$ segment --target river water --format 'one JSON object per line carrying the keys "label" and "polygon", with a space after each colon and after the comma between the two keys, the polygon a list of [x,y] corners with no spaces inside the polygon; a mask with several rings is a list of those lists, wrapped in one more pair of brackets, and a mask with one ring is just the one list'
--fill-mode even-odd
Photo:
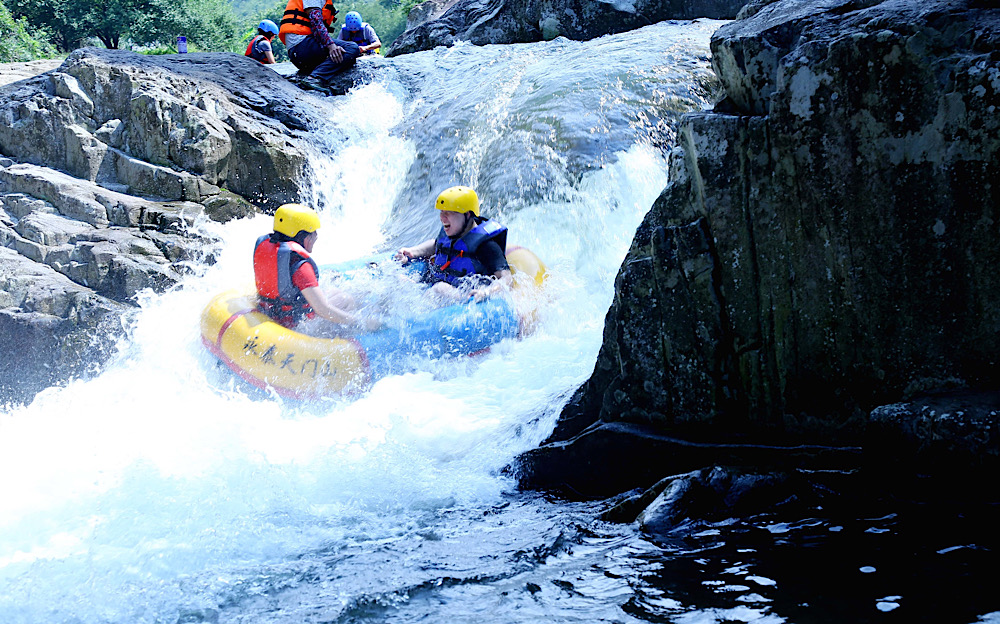
{"label": "river water", "polygon": [[569,395],[589,376],[596,357],[618,267],[645,212],[667,181],[666,156],[678,114],[710,106],[713,90],[706,43],[719,22],[667,23],[596,41],[440,49],[399,58],[372,83],[336,100],[330,119],[316,120],[313,189],[304,200],[320,208],[324,223],[315,254],[322,265],[425,239],[437,229],[432,197],[444,187],[461,182],[480,189],[486,213],[510,226],[510,244],[529,247],[549,265],[550,278],[537,332],[472,359],[429,361],[409,373],[382,378],[362,395],[300,404],[249,387],[212,359],[199,342],[199,313],[214,292],[251,281],[250,252],[255,237],[271,228],[267,217],[200,226],[221,239],[215,257],[169,293],[144,295],[116,360],[98,376],[47,390],[28,405],[7,405],[0,423],[0,624],[423,622],[733,622],[1000,621],[986,577],[994,559],[996,515],[950,508],[925,535],[922,509],[869,504],[838,511],[815,508],[682,526],[674,535],[654,539],[633,526],[598,521],[606,502],[571,503],[518,489],[504,468],[547,436]]}

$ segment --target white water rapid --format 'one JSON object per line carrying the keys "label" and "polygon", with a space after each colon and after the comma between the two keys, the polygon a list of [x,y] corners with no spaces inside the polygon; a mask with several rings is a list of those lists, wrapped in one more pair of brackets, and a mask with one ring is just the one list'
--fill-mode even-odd
{"label": "white water rapid", "polygon": [[[669,139],[669,120],[657,118],[666,105],[676,112],[706,106],[707,39],[719,22],[666,24],[598,41],[443,49],[413,55],[414,72],[443,89],[492,89],[469,103],[463,127],[450,136],[443,130],[457,117],[405,82],[381,81],[356,89],[336,102],[338,114],[318,140],[312,196],[302,199],[320,207],[324,224],[315,252],[320,264],[348,259],[430,236],[435,218],[430,203],[407,205],[422,184],[428,194],[457,183],[483,186],[486,213],[510,226],[509,244],[529,247],[549,265],[551,294],[534,335],[502,343],[483,357],[426,363],[422,371],[381,379],[359,397],[299,403],[251,389],[215,361],[200,342],[199,314],[213,293],[252,281],[251,246],[257,235],[271,230],[268,216],[201,226],[222,239],[216,264],[202,267],[171,292],[144,295],[118,357],[98,376],[44,391],[29,404],[4,406],[0,420],[0,616],[2,624],[383,621],[401,616],[406,602],[435,621],[540,621],[527,600],[519,614],[481,602],[538,564],[579,509],[513,496],[514,481],[500,473],[517,455],[544,440],[569,396],[592,371],[616,274],[638,224],[668,179],[662,141]],[[608,576],[579,614],[586,621],[623,615],[626,586]],[[521,162],[497,140],[530,138],[532,155]],[[643,81],[652,101],[629,101],[628,83]],[[449,599],[453,579],[483,587]],[[450,66],[456,59],[477,69],[463,77]],[[680,59],[691,67],[676,72],[670,59]],[[530,81],[535,99],[521,97]],[[532,128],[549,134],[531,140]]]}

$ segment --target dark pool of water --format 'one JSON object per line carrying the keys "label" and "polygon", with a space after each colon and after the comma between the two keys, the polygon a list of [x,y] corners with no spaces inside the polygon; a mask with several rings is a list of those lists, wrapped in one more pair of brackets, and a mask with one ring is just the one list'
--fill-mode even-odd
{"label": "dark pool of water", "polygon": [[517,494],[491,509],[436,509],[414,517],[412,526],[394,539],[358,543],[308,555],[279,569],[254,572],[247,588],[233,590],[219,611],[188,616],[190,622],[402,622],[550,622],[805,623],[924,622],[949,623],[1000,622],[1000,601],[995,590],[1000,505],[973,501],[928,503],[885,496],[851,500],[840,497],[825,506],[791,506],[743,518],[727,518],[712,522],[687,522],[668,535],[650,536],[633,524],[611,524],[596,519],[606,504],[557,501],[535,494]]}

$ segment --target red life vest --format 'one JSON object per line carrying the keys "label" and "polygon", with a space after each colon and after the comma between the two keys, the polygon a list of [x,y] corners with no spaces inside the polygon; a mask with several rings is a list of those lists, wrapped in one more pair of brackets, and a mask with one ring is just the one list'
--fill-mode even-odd
{"label": "red life vest", "polygon": [[264,35],[256,35],[251,39],[245,52],[245,56],[252,57],[253,55],[253,48],[257,41]]}
{"label": "red life vest", "polygon": [[262,235],[256,242],[253,256],[256,287],[258,294],[258,308],[272,319],[286,327],[292,327],[305,317],[311,318],[315,315],[309,303],[292,281],[292,277],[305,262],[311,264],[317,276],[319,272],[316,263],[302,246],[293,241],[277,243],[270,240],[271,235]]}

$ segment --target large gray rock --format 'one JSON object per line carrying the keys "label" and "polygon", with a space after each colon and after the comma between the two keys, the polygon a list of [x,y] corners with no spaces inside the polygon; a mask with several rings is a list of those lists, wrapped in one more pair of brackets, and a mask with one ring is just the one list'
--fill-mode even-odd
{"label": "large gray rock", "polygon": [[747,0],[618,0],[609,2],[598,0],[566,0],[539,2],[531,0],[430,0],[416,6],[408,17],[407,28],[392,44],[386,55],[391,56],[450,45],[460,41],[481,45],[496,43],[522,43],[549,40],[562,36],[577,40],[592,39],[603,35],[624,32],[669,19],[693,19],[697,18],[732,19]]}
{"label": "large gray rock", "polygon": [[44,264],[78,284],[119,302],[128,303],[143,288],[164,289],[178,282],[188,261],[210,255],[213,242],[196,233],[191,225],[205,214],[202,206],[191,202],[156,202],[118,193],[54,170],[27,164],[18,164],[0,169],[0,244],[37,263]]}
{"label": "large gray rock", "polygon": [[88,48],[74,52],[56,71],[0,88],[0,153],[17,161],[47,166],[107,186],[119,186],[131,194],[199,202],[219,195],[221,187],[270,208],[299,197],[307,155],[306,120],[320,118],[312,101],[284,78],[246,57],[228,54],[147,56],[121,51]]}
{"label": "large gray rock", "polygon": [[[572,475],[561,465],[573,458],[571,439],[586,440],[589,451],[622,443],[600,433],[609,422],[626,421],[691,440],[795,443],[813,441],[853,444],[863,440],[869,412],[880,405],[947,388],[1000,389],[1000,248],[995,241],[1000,219],[1000,12],[974,0],[876,1],[784,0],[758,3],[713,36],[713,64],[727,91],[727,112],[692,114],[683,121],[670,181],[641,226],[616,281],[616,297],[606,319],[604,343],[591,379],[571,401],[550,444],[527,457],[525,465],[537,485],[558,485],[545,477],[550,467],[560,482],[584,491],[591,479],[612,479],[584,469]],[[973,453],[954,453],[952,458],[997,457],[998,436],[993,435]],[[896,439],[926,446],[919,427]],[[621,489],[634,486],[622,474]]]}
{"label": "large gray rock", "polygon": [[196,219],[203,218],[203,206],[190,202],[155,202],[118,193],[57,171],[23,163],[0,168],[0,341],[6,353],[0,369],[0,401],[28,400],[34,393],[54,383],[89,373],[111,356],[137,294],[148,287],[160,291],[177,284],[192,264],[210,261],[216,241],[200,236],[192,227]]}
{"label": "large gray rock", "polygon": [[25,400],[48,385],[93,371],[110,356],[138,293],[148,288],[160,292],[177,284],[187,272],[211,262],[217,242],[196,225],[206,218],[225,220],[254,213],[252,202],[266,208],[299,198],[305,186],[307,154],[316,149],[309,138],[307,120],[322,120],[331,107],[318,98],[306,96],[282,77],[248,58],[230,54],[200,54],[154,57],[119,51],[84,49],[73,53],[57,70],[0,87],[0,339],[5,355],[0,371],[0,401]]}
{"label": "large gray rock", "polygon": [[41,389],[74,377],[87,375],[114,353],[117,337],[121,335],[124,319],[130,307],[96,294],[90,289],[80,285],[46,265],[35,262],[11,249],[0,246],[0,340],[4,354],[0,361],[0,398],[2,402],[27,400]]}

